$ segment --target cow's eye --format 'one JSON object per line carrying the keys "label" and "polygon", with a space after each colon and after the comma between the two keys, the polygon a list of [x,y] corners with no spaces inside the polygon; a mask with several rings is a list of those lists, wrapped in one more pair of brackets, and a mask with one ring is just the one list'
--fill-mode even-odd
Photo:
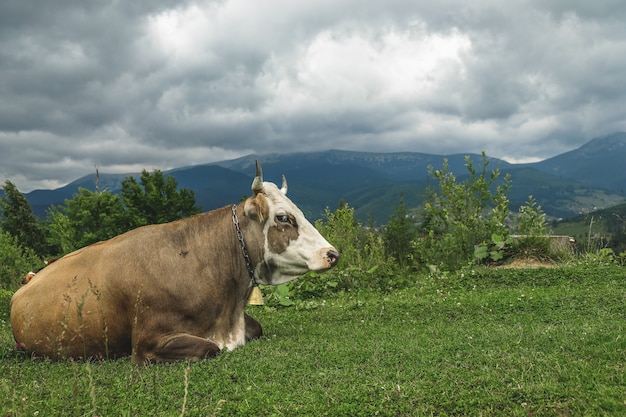
{"label": "cow's eye", "polygon": [[284,223],[293,224],[293,222],[289,216],[285,214],[281,215],[277,215],[276,218],[278,222]]}

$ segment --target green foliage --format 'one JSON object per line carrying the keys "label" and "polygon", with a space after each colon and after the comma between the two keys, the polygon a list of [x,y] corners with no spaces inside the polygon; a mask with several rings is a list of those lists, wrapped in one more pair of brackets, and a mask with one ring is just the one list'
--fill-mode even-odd
{"label": "green foliage", "polygon": [[491,237],[491,241],[487,243],[484,243],[475,247],[474,257],[479,263],[488,261],[495,262],[502,261],[509,250],[513,241],[510,236],[502,236],[494,233]]}
{"label": "green foliage", "polygon": [[289,307],[295,305],[293,298],[294,295],[292,282],[275,286],[263,286],[262,289],[264,296],[264,302],[266,306],[274,307],[278,306],[285,307]]}
{"label": "green foliage", "polygon": [[611,247],[615,253],[620,253],[626,251],[626,204],[618,204],[606,209],[598,210],[591,213],[587,213],[551,224],[555,234],[574,236],[580,244],[580,249],[586,252],[590,252],[595,253],[604,247]]}
{"label": "green foliage", "polygon": [[122,200],[130,219],[131,228],[151,224],[166,223],[200,213],[201,209],[196,205],[194,192],[189,189],[177,190],[177,180],[172,176],[164,176],[160,169],[150,173],[143,169],[139,184],[134,177],[126,177],[122,182]]}
{"label": "green foliage", "polygon": [[624,225],[612,234],[609,244],[612,249],[616,252],[623,253],[621,252],[626,252],[626,221]]}
{"label": "green foliage", "polygon": [[517,234],[512,248],[512,256],[525,259],[530,258],[541,260],[548,260],[564,255],[555,253],[551,249],[550,239],[548,235],[546,217],[541,207],[537,202],[532,195],[529,195],[527,202],[519,208],[519,212],[514,219],[514,230]]}
{"label": "green foliage", "polygon": [[49,225],[49,241],[62,249],[66,253],[102,240],[106,240],[126,231],[129,229],[126,213],[119,197],[106,191],[102,192],[94,192],[81,188],[73,198],[65,201],[65,207],[55,207],[49,211],[48,219]]}
{"label": "green foliage", "polygon": [[607,220],[602,217],[596,217],[592,215],[589,217],[587,230],[583,239],[581,239],[583,242],[584,253],[592,255],[597,255],[600,251],[608,246],[608,235],[604,231],[605,230],[604,224]]}
{"label": "green foliage", "polygon": [[519,208],[519,212],[516,218],[516,233],[520,235],[537,236],[542,236],[548,233],[547,228],[546,217],[540,205],[539,206],[532,195],[530,195],[527,202]]}
{"label": "green foliage", "polygon": [[5,322],[9,321],[10,317],[10,304],[11,298],[14,292],[13,290],[4,289],[0,287],[0,322]]}
{"label": "green foliage", "polygon": [[315,222],[315,226],[318,230],[339,252],[341,256],[339,260],[338,267],[343,269],[346,265],[355,264],[361,264],[364,260],[360,249],[362,248],[365,235],[360,222],[354,217],[354,209],[344,202],[333,212],[327,207],[325,210],[323,218]]}
{"label": "green foliage", "polygon": [[417,226],[415,221],[409,213],[402,196],[399,203],[392,215],[390,216],[388,224],[383,228],[383,240],[386,254],[394,259],[402,266],[406,266],[412,264],[412,250],[413,244],[417,236]]}
{"label": "green foliage", "polygon": [[44,266],[43,260],[39,258],[35,252],[30,248],[21,246],[18,242],[16,238],[8,233],[0,231],[0,289],[11,290],[17,289],[21,284],[24,277],[29,271],[40,268]]}
{"label": "green foliage", "polygon": [[101,192],[97,191],[93,192],[83,188],[71,199],[65,201],[65,205],[50,208],[47,218],[47,242],[61,253],[67,253],[96,242],[106,240],[142,225],[168,222],[201,212],[195,204],[195,195],[191,190],[185,189],[177,190],[177,182],[172,176],[165,177],[157,170],[151,174],[143,170],[140,183],[130,176],[124,179],[122,185],[122,197],[106,191]]}
{"label": "green foliage", "polygon": [[335,293],[339,282],[327,279],[321,275],[312,272],[300,279],[276,286],[262,286],[264,297],[265,305],[270,308],[275,307],[290,307],[295,306],[308,308],[312,308],[318,305],[313,299],[332,295]]}
{"label": "green foliage", "polygon": [[505,223],[507,217],[510,213],[508,195],[510,187],[510,178],[507,174],[501,183],[497,183],[501,172],[497,169],[487,172],[489,161],[483,151],[480,170],[475,168],[469,156],[466,156],[467,178],[460,182],[449,169],[448,161],[444,159],[442,170],[429,169],[430,176],[437,181],[438,189],[430,188],[427,192],[426,201],[423,209],[420,235],[415,244],[415,252],[419,262],[445,270],[455,270],[469,263],[473,258],[476,245],[487,244],[494,234],[501,236],[506,240],[508,233]]}
{"label": "green foliage", "polygon": [[588,252],[584,253],[582,257],[578,261],[579,264],[584,265],[604,266],[616,264],[622,267],[626,265],[626,252],[621,252],[618,254],[615,253],[613,249],[609,247],[606,247],[601,249],[596,252]]}
{"label": "green foliage", "polygon": [[42,257],[46,255],[48,250],[42,226],[33,212],[29,202],[26,198],[11,181],[6,180],[3,187],[5,194],[0,200],[0,223],[1,229],[15,237],[20,246],[31,249],[37,254]]}
{"label": "green foliage", "polygon": [[553,253],[551,248],[550,239],[548,236],[534,235],[517,236],[514,240],[512,247],[512,253],[514,257],[525,259],[550,260],[558,257],[560,255]]}
{"label": "green foliage", "polygon": [[66,254],[71,252],[80,247],[76,237],[77,233],[74,228],[68,216],[63,213],[63,207],[52,206],[49,210],[47,216],[47,226],[46,230],[47,236],[47,240],[51,246],[58,248],[57,253]]}
{"label": "green foliage", "polygon": [[305,292],[316,293],[312,287],[318,286],[324,289],[329,287],[328,281],[337,284],[330,287],[340,290],[363,288],[389,288],[389,276],[393,275],[397,269],[397,265],[386,255],[383,238],[380,234],[369,228],[364,228],[354,215],[354,209],[343,203],[333,212],[326,208],[324,218],[317,221],[314,225],[340,253],[340,259],[338,265],[332,270],[320,276],[316,274],[307,274],[302,279],[306,286]]}

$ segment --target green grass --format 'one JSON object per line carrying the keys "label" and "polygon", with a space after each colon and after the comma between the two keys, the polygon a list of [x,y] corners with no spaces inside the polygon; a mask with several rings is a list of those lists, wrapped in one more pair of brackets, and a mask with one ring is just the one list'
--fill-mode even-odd
{"label": "green grass", "polygon": [[14,352],[5,299],[0,316],[0,416],[181,416],[302,416],[401,416],[405,415],[426,416],[585,416],[626,415],[626,270],[615,267],[564,267],[553,269],[524,270],[478,269],[447,277],[418,277],[414,287],[389,294],[372,292],[344,293],[296,307],[273,309],[250,306],[251,314],[263,323],[266,337],[208,361],[139,367],[132,366],[128,358],[106,362],[51,362],[26,358]]}

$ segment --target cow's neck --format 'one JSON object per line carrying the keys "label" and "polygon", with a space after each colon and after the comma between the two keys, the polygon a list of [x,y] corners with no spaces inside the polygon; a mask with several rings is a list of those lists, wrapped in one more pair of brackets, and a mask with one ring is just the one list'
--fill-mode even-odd
{"label": "cow's neck", "polygon": [[250,287],[247,292],[248,293],[253,289],[251,288],[258,286],[258,284],[254,275],[254,269],[245,242],[240,226],[237,214],[236,213],[237,205],[233,203],[232,208],[232,217],[236,232],[237,237],[240,244],[242,253],[250,279]]}

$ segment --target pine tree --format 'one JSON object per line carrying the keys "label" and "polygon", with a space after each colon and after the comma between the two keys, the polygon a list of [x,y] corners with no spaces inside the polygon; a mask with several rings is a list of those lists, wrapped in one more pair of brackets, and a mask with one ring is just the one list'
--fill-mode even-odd
{"label": "pine tree", "polygon": [[39,221],[33,212],[29,202],[26,198],[11,181],[6,180],[3,187],[5,194],[0,200],[0,225],[3,231],[9,234],[15,238],[20,246],[32,249],[38,256],[42,257],[46,255],[46,243],[43,229]]}

